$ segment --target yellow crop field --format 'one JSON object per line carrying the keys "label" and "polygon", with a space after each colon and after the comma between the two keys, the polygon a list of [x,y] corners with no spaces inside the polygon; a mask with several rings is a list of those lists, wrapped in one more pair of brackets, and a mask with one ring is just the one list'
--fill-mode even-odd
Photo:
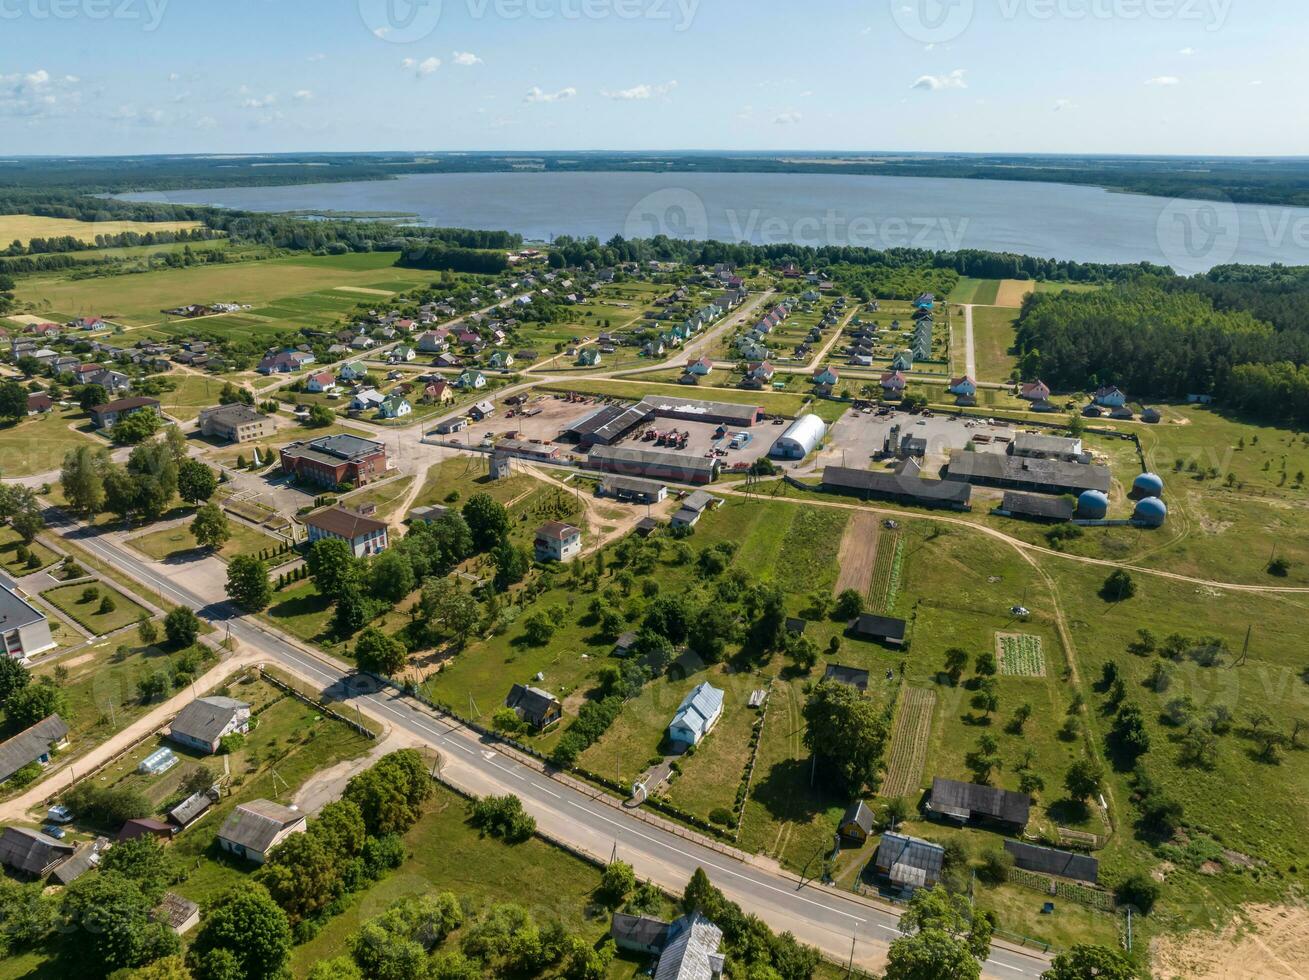
{"label": "yellow crop field", "polygon": [[92,222],[63,218],[55,218],[21,214],[9,215],[0,215],[0,243],[9,243],[17,239],[25,245],[33,238],[47,238],[71,236],[88,243],[95,243],[97,235],[115,235],[127,232],[146,233],[151,232],[187,230],[201,226],[199,222],[189,221],[171,221],[149,222],[124,220]]}

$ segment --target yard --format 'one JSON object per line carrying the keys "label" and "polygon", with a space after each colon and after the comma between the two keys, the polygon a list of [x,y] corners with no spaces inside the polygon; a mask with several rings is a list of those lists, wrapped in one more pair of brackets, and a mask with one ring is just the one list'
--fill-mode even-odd
{"label": "yard", "polygon": [[[103,636],[148,617],[145,609],[116,590],[102,583],[90,583],[56,587],[43,593],[41,597],[84,628],[98,636]],[[106,601],[113,608],[105,608]]]}
{"label": "yard", "polygon": [[26,546],[29,554],[37,559],[38,564],[31,564],[26,560],[21,560],[18,556],[18,551],[23,545],[21,537],[9,525],[0,526],[0,567],[11,577],[16,578],[34,573],[55,563],[60,558],[37,540]]}
{"label": "yard", "polygon": [[997,306],[978,306],[973,309],[974,344],[978,376],[975,380],[993,382],[1007,382],[1017,363],[1017,357],[1010,352],[1015,342],[1017,314],[1014,310]]}
{"label": "yard", "polygon": [[[208,551],[199,547],[188,522],[155,531],[130,539],[127,543],[140,552],[157,561],[166,562],[180,561]],[[284,543],[238,520],[229,518],[228,524],[231,531],[231,537],[216,553],[220,559],[229,560],[240,555],[251,555],[262,556],[267,553],[284,558],[289,556],[275,554]]]}
{"label": "yard", "polygon": [[78,408],[29,417],[0,427],[0,456],[4,478],[15,478],[59,471],[66,453],[81,447],[103,447],[104,441],[90,438],[73,427],[85,422],[85,416]]}

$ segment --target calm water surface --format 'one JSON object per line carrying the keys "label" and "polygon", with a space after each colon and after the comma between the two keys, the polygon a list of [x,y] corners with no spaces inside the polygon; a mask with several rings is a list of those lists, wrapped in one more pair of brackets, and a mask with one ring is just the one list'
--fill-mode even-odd
{"label": "calm water surface", "polygon": [[1049,183],[812,174],[659,174],[518,172],[410,175],[394,180],[260,187],[186,190],[122,195],[129,200],[200,204],[263,212],[317,210],[413,213],[425,225],[511,230],[537,241],[559,236],[644,237],[659,233],[677,237],[772,243],[944,249],[973,248],[1091,262],[1167,264],[1187,274],[1229,262],[1309,264],[1309,209],[1182,201]]}

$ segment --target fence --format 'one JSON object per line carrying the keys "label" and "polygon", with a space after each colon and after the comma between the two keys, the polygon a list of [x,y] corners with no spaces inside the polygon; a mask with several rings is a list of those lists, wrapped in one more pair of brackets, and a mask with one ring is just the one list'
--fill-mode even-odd
{"label": "fence", "polygon": [[1008,880],[1012,883],[1050,896],[1072,901],[1094,910],[1112,912],[1116,910],[1116,902],[1112,893],[1083,884],[1013,867],[1009,872]]}
{"label": "fence", "polygon": [[261,664],[257,669],[261,678],[288,695],[309,705],[324,715],[344,724],[367,738],[376,739],[377,734],[357,720],[351,719],[323,703],[309,696],[271,674]]}

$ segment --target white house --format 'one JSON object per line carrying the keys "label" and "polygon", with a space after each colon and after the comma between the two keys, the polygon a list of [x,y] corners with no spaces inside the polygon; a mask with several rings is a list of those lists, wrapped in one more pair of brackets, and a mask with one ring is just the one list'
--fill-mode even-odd
{"label": "white house", "polygon": [[348,543],[356,557],[378,554],[388,548],[388,526],[383,522],[372,519],[340,507],[332,507],[307,516],[304,520],[308,533],[308,541],[310,545],[321,539],[339,539]]}
{"label": "white house", "polygon": [[582,547],[582,533],[579,528],[562,522],[551,521],[544,524],[537,530],[534,544],[535,556],[538,561],[547,561],[566,562],[580,554]]}
{"label": "white house", "polygon": [[724,692],[705,682],[696,687],[685,697],[668,728],[668,737],[675,745],[688,746],[697,745],[714,727],[722,715],[724,703]]}

